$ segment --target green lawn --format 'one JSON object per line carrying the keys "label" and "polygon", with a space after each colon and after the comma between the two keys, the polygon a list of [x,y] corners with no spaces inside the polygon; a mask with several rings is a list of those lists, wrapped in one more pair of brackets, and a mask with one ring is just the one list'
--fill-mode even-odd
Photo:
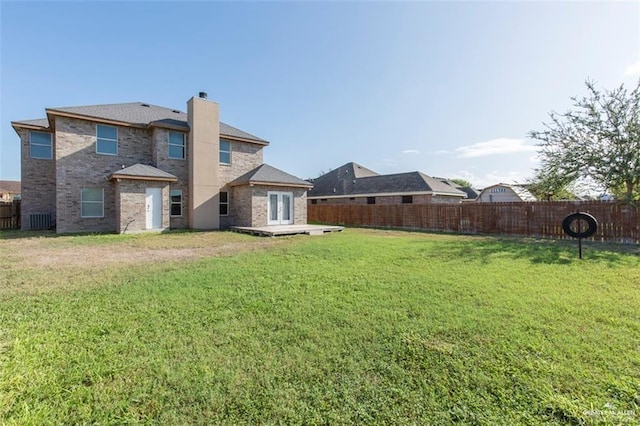
{"label": "green lawn", "polygon": [[[342,233],[279,239],[255,250],[173,262],[72,266],[53,270],[33,267],[12,250],[0,251],[6,258],[0,278],[0,424],[216,424],[220,423],[439,424],[640,424],[640,258],[637,249],[588,245],[583,261],[578,260],[575,245],[561,242],[470,237],[349,229]],[[78,257],[90,245],[135,252],[137,247],[175,240],[180,247],[202,234],[183,233],[165,236],[90,236],[23,239],[22,245],[73,247],[77,243]],[[224,233],[208,233],[228,243],[250,244],[256,237]]]}

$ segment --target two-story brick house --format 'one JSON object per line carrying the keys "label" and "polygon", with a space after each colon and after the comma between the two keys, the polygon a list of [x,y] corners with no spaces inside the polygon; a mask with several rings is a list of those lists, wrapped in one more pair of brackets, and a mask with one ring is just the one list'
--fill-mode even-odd
{"label": "two-story brick house", "polygon": [[269,143],[265,140],[220,122],[218,104],[207,100],[205,92],[187,102],[187,113],[143,103],[116,104],[45,109],[47,118],[11,122],[22,143],[22,228],[26,230],[55,227],[58,233],[81,232],[129,232],[175,228],[214,229],[242,226],[254,227],[281,224],[306,224],[306,193],[311,184],[263,163],[263,150]]}

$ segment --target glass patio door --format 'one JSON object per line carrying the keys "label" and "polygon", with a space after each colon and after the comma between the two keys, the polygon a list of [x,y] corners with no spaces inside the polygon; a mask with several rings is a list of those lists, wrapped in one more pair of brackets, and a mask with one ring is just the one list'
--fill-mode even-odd
{"label": "glass patio door", "polygon": [[289,192],[268,192],[268,225],[284,225],[293,223],[293,193]]}

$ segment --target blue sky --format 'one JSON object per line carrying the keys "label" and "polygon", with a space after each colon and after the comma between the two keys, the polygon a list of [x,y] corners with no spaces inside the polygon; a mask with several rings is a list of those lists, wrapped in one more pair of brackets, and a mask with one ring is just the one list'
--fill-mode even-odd
{"label": "blue sky", "polygon": [[265,162],[303,178],[314,177],[352,160],[381,173],[392,173],[419,170],[429,175],[470,180],[477,188],[500,182],[524,181],[536,166],[535,142],[526,138],[527,131],[540,128],[550,110],[563,111],[570,107],[570,96],[585,94],[584,79],[591,78],[604,88],[635,84],[640,76],[640,2],[103,2],[0,2],[0,44],[1,94],[0,179],[20,179],[19,140],[9,121],[44,117],[44,108],[140,101],[186,111],[186,101],[202,90],[220,104],[221,120],[272,142],[265,150]]}

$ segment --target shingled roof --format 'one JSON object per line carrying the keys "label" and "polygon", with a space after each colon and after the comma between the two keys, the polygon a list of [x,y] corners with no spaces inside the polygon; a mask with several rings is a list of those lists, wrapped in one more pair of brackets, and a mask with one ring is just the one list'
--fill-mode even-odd
{"label": "shingled roof", "polygon": [[267,164],[263,164],[239,177],[230,183],[230,186],[236,186],[248,184],[263,184],[279,186],[287,186],[304,187],[309,188],[313,186],[309,181],[305,181]]}
{"label": "shingled roof", "polygon": [[308,197],[333,197],[363,195],[411,193],[427,193],[465,197],[465,193],[439,180],[420,172],[412,172],[384,175],[380,175],[355,163],[348,163],[332,171],[313,180],[314,188],[309,191]]}
{"label": "shingled roof", "polygon": [[478,197],[479,193],[479,190],[477,190],[471,187],[468,187],[462,186],[453,181],[449,179],[443,178],[436,178],[438,179],[444,183],[445,183],[465,193],[467,196],[466,198],[470,200],[474,200]]}
{"label": "shingled roof", "polygon": [[[188,132],[189,128],[187,114],[181,111],[139,102],[127,103],[66,107],[47,108],[46,112],[51,115],[62,114],[68,114],[103,120],[125,123],[136,126],[144,127],[154,125],[181,128]],[[224,123],[220,121],[220,136],[243,139],[268,144],[268,141]],[[35,120],[28,120],[14,121],[15,124],[46,128],[50,127],[47,119],[37,119]]]}
{"label": "shingled roof", "polygon": [[167,172],[152,166],[141,164],[136,164],[117,171],[110,175],[110,179],[118,178],[131,179],[149,180],[172,181],[176,181],[177,177]]}
{"label": "shingled roof", "polygon": [[0,192],[7,192],[16,194],[20,194],[21,192],[21,181],[7,180],[0,180]]}

